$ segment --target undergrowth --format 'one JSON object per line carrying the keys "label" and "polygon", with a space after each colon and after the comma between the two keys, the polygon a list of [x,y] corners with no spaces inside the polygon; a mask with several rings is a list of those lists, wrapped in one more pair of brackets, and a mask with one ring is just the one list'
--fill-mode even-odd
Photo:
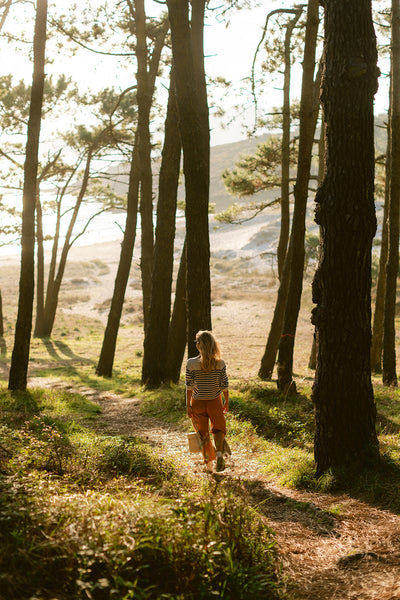
{"label": "undergrowth", "polygon": [[[171,459],[142,439],[126,436],[108,436],[96,432],[93,425],[101,407],[80,393],[45,389],[30,389],[27,393],[11,395],[4,387],[0,392],[0,600],[11,600],[152,599],[273,599],[285,597],[285,583],[280,572],[273,534],[256,506],[251,507],[245,495],[230,480],[200,480],[183,475]],[[233,451],[256,456],[263,472],[281,484],[326,493],[343,491],[390,510],[400,513],[400,418],[398,409],[399,391],[374,385],[378,414],[377,423],[382,459],[378,468],[360,472],[354,469],[329,472],[316,479],[313,457],[314,416],[309,389],[294,397],[282,397],[273,383],[232,381],[230,397],[230,411],[227,416],[228,436]],[[43,346],[46,352],[62,352],[71,358],[56,370],[47,364],[44,355],[36,360],[37,374],[66,379],[74,385],[89,386],[127,396],[141,396],[143,413],[185,430],[191,428],[186,413],[183,385],[167,386],[151,391],[141,389],[139,372],[126,355],[112,379],[96,378],[92,362],[76,357],[69,347],[54,343]]]}
{"label": "undergrowth", "polygon": [[86,599],[205,599],[215,597],[230,599],[260,598],[273,600],[283,596],[273,534],[257,511],[251,509],[242,497],[232,491],[228,482],[206,480],[201,485],[182,475],[173,461],[141,439],[124,436],[107,436],[99,434],[89,426],[98,406],[77,394],[39,389],[12,396],[4,389],[0,394],[0,598],[9,600]]}
{"label": "undergrowth", "polygon": [[[375,384],[375,397],[377,405],[377,429],[381,452],[381,462],[373,468],[360,471],[356,468],[330,470],[318,479],[315,475],[315,465],[313,456],[314,412],[309,390],[291,397],[283,397],[276,388],[275,384],[269,382],[245,383],[238,381],[232,387],[230,393],[230,411],[227,416],[228,434],[232,446],[245,448],[246,452],[257,454],[261,470],[283,485],[305,489],[316,492],[333,493],[344,491],[369,502],[400,513],[400,414],[398,407],[400,391]],[[153,392],[146,392],[144,409],[147,413],[162,419],[189,427],[189,423],[185,416],[184,394],[180,387],[165,387]]]}

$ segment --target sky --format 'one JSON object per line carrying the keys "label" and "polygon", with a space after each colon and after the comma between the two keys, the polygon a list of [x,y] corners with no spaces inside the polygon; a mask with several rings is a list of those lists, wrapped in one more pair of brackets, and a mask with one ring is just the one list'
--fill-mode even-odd
{"label": "sky", "polygon": [[[205,30],[206,73],[211,77],[222,75],[232,83],[231,90],[222,98],[216,97],[217,106],[223,107],[227,113],[224,121],[229,121],[229,125],[222,129],[220,120],[213,118],[211,109],[211,144],[214,145],[237,141],[246,137],[246,127],[251,128],[254,122],[254,113],[249,92],[249,84],[244,81],[249,76],[254,55],[262,33],[267,14],[272,10],[279,8],[289,8],[293,6],[293,0],[260,0],[258,7],[231,13],[229,26],[220,18],[216,18],[217,11],[212,11],[207,19]],[[114,58],[107,58],[85,52],[79,52],[74,58],[66,57],[66,62],[81,86],[86,87],[112,84],[123,89],[134,83],[134,74],[117,66]],[[282,103],[282,94],[279,80],[271,81],[269,85],[264,86],[259,108],[264,114]],[[375,100],[376,112],[383,112],[387,106],[387,80],[382,77]],[[9,62],[3,64],[3,69],[12,70],[17,75],[26,69],[26,61],[14,55]],[[292,99],[300,96],[301,70],[299,66],[293,70]],[[153,0],[145,0],[146,11],[149,16],[156,16],[164,7]],[[74,3],[70,0],[52,0],[59,7],[66,7]],[[48,66],[48,72],[57,71],[60,67],[59,60]],[[223,0],[210,0],[210,7],[216,7],[223,5]],[[239,114],[233,110],[233,105],[240,105]],[[380,70],[386,71],[384,63]],[[210,98],[211,106],[214,101]]]}

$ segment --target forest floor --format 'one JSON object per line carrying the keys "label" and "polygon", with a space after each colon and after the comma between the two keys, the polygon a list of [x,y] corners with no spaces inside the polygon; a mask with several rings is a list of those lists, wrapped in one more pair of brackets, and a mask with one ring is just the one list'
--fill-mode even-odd
{"label": "forest floor", "polygon": [[205,471],[199,454],[189,454],[186,433],[182,429],[141,413],[141,400],[137,398],[124,398],[114,394],[85,387],[79,388],[49,379],[32,377],[29,384],[35,387],[58,387],[72,391],[77,391],[102,407],[92,424],[97,431],[109,435],[128,435],[142,438],[171,458],[182,472],[204,478],[230,478],[240,484],[250,503],[256,506],[274,532],[283,575],[291,582],[290,598],[300,600],[400,600],[400,516],[343,494],[326,494],[289,489],[278,484],[264,474],[256,452],[248,453],[244,447],[232,447],[232,457],[227,459],[225,472],[210,474]]}
{"label": "forest floor", "polygon": [[[36,377],[34,360],[30,366],[29,386],[42,387],[69,386],[69,390],[75,389],[100,405],[101,411],[91,426],[109,435],[132,435],[144,438],[170,456],[183,472],[194,473],[200,477],[231,478],[237,481],[274,531],[283,574],[295,587],[292,600],[400,600],[400,516],[345,494],[318,493],[282,487],[273,478],[265,475],[256,450],[250,453],[243,447],[232,447],[232,455],[223,474],[210,475],[204,472],[199,455],[188,454],[186,434],[182,429],[141,414],[141,399],[123,397],[86,386],[71,384],[53,378]],[[221,342],[231,381],[255,381],[265,344],[276,296],[276,279],[249,269],[239,261],[213,258],[212,294],[213,328]],[[71,320],[78,315],[104,323],[108,310],[119,252],[119,244],[104,244],[92,249],[79,249],[68,266],[60,300],[60,312]],[[295,377],[298,388],[304,385],[310,389],[314,375],[307,365],[312,342],[313,330],[310,320],[310,281],[306,281],[297,333],[295,356]],[[134,265],[138,276],[131,279],[125,305],[124,325],[140,325],[140,289],[138,267]],[[0,261],[3,278],[3,305],[6,310],[17,298],[15,267],[8,261]],[[120,330],[119,345],[128,344],[132,358],[140,361],[142,339],[130,339],[131,331]],[[67,364],[75,358],[63,353],[62,341],[52,347]],[[14,318],[11,314],[8,318],[9,348]],[[68,343],[71,326],[63,339]],[[49,369],[54,364],[49,356]]]}

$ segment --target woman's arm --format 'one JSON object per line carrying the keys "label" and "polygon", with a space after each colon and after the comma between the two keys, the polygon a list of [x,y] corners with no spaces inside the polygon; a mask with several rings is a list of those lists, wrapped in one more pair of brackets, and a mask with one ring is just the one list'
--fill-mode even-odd
{"label": "woman's arm", "polygon": [[190,389],[186,389],[186,400],[187,414],[189,418],[191,418],[193,413],[191,404],[192,394],[192,390]]}
{"label": "woman's arm", "polygon": [[229,411],[229,389],[224,389],[226,390],[223,390],[224,399],[223,408],[223,412],[225,413]]}

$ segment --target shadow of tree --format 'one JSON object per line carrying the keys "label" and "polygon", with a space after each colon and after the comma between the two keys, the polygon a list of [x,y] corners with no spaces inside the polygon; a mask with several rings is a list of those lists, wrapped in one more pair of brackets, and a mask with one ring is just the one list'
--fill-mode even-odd
{"label": "shadow of tree", "polygon": [[229,484],[235,492],[246,498],[248,502],[264,516],[273,521],[298,523],[312,531],[318,535],[325,536],[332,536],[336,535],[336,529],[338,526],[338,522],[334,515],[328,511],[321,509],[312,502],[304,501],[300,502],[285,494],[271,489],[267,484],[260,480],[242,480],[232,479]]}
{"label": "shadow of tree", "polygon": [[384,433],[389,435],[394,434],[398,434],[400,431],[400,424],[396,423],[381,413],[377,414],[376,422],[377,426],[379,426]]}
{"label": "shadow of tree", "polygon": [[4,400],[0,409],[1,415],[12,426],[19,427],[33,416],[39,414],[40,410],[36,399],[33,394],[28,391],[15,391],[9,393],[5,402]]}
{"label": "shadow of tree", "polygon": [[66,343],[54,340],[54,341],[48,338],[42,338],[42,342],[46,348],[50,356],[56,360],[61,362],[65,365],[65,357],[69,358],[73,360],[77,360],[81,363],[88,364],[93,364],[94,361],[85,357],[80,356],[74,353],[71,349]]}

